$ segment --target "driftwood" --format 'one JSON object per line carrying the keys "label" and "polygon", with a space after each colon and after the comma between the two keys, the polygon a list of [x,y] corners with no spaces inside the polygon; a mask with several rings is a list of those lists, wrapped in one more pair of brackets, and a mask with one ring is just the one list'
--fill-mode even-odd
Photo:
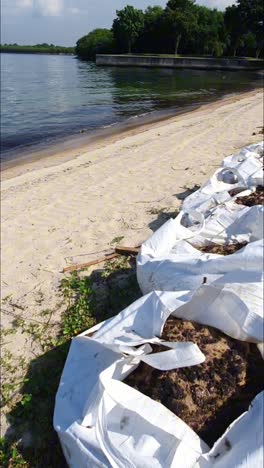
{"label": "driftwood", "polygon": [[122,255],[137,255],[139,253],[140,247],[125,247],[119,246],[115,248],[115,252]]}
{"label": "driftwood", "polygon": [[139,251],[140,247],[124,247],[120,246],[115,248],[115,252],[95,260],[88,262],[80,264],[72,265],[63,269],[63,273],[75,271],[77,271],[106,261],[111,260],[119,256],[120,255],[137,255]]}
{"label": "driftwood", "polygon": [[101,258],[85,263],[74,265],[72,265],[63,269],[63,273],[75,271],[83,269],[112,259],[116,258],[119,255],[116,253],[112,253],[114,254],[107,255]]}

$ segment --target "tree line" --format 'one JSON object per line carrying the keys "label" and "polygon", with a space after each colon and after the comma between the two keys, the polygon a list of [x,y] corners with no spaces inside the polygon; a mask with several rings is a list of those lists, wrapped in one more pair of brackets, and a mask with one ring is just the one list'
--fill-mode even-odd
{"label": "tree line", "polygon": [[33,45],[19,45],[16,43],[12,44],[0,44],[0,52],[13,53],[19,53],[52,54],[75,54],[75,48],[71,47],[57,46],[53,44],[49,44],[45,43]]}
{"label": "tree line", "polygon": [[96,29],[78,40],[76,47],[76,52],[79,57],[86,59],[94,59],[97,53],[141,53],[197,55],[219,56],[250,56],[259,58],[263,56],[264,38],[263,33],[264,5],[263,0],[239,0],[234,5],[227,7],[224,12],[195,4],[195,0],[169,0],[165,8],[158,6],[149,7],[144,11],[128,5],[123,10],[118,10],[111,29]]}

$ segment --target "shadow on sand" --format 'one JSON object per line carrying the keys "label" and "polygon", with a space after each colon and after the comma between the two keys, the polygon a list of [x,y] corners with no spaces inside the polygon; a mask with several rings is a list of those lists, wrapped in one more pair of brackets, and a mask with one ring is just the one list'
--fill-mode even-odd
{"label": "shadow on sand", "polygon": [[[11,408],[7,415],[7,419],[10,427],[6,435],[4,467],[9,468],[13,466],[22,466],[36,468],[63,468],[67,466],[62,453],[58,437],[53,428],[53,417],[55,398],[61,375],[70,345],[70,340],[65,341],[61,344],[55,347],[30,362],[20,394],[22,395],[22,402],[20,401]],[[95,294],[94,308],[92,312],[97,323],[118,313],[142,295],[136,281],[135,260],[131,258],[130,267],[120,267],[115,271],[108,271],[106,276],[106,270],[96,270],[88,277],[92,284]],[[14,444],[16,444],[18,453],[22,458],[24,463],[10,465],[8,457],[13,457],[12,452]],[[89,321],[91,316],[89,310]]]}

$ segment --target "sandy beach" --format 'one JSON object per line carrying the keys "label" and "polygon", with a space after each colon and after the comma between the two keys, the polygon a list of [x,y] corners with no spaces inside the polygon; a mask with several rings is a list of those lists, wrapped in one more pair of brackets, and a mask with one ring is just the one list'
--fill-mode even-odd
{"label": "sandy beach", "polygon": [[[10,302],[16,305],[18,313],[25,319],[31,319],[44,309],[53,309],[58,302],[58,286],[63,277],[62,268],[75,263],[81,263],[95,259],[112,250],[111,241],[117,237],[123,237],[121,245],[136,246],[150,236],[157,225],[158,211],[163,209],[172,214],[179,208],[182,196],[196,184],[201,185],[220,164],[224,156],[238,151],[241,147],[262,140],[262,135],[258,134],[263,123],[263,96],[261,90],[242,95],[231,97],[186,114],[136,129],[67,155],[59,154],[53,157],[13,167],[2,173],[2,300],[9,296],[9,301],[5,300],[2,316],[2,327],[10,326],[12,319]],[[9,340],[13,352],[31,354],[31,348],[22,335]]]}

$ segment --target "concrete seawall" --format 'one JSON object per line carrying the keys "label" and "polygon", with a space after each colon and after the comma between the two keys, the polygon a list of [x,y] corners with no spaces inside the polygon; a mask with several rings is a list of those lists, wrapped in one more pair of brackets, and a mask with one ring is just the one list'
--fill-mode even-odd
{"label": "concrete seawall", "polygon": [[151,55],[147,56],[141,55],[108,55],[98,54],[96,57],[96,65],[101,66],[122,66],[145,67],[183,68],[198,69],[215,69],[222,70],[220,69],[231,70],[261,70],[264,66],[264,62],[261,60],[249,60],[245,58],[189,58],[187,57],[183,58],[170,56],[166,57]]}

